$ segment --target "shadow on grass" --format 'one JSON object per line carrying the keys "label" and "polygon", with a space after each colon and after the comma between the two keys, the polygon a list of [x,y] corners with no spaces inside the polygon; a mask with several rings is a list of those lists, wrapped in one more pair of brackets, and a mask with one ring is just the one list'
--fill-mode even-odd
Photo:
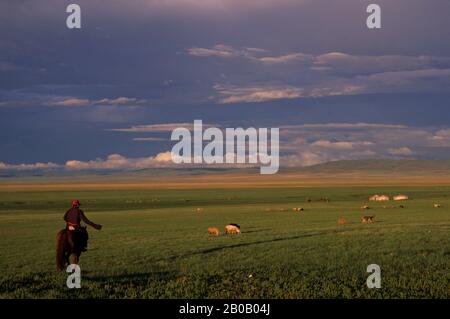
{"label": "shadow on grass", "polygon": [[[224,245],[217,247],[196,251],[169,257],[161,260],[165,260],[167,259],[171,261],[175,260],[179,258],[184,258],[192,256],[201,255],[219,251],[237,248],[245,247],[262,244],[272,243],[293,240],[311,237],[324,235],[326,234],[330,234],[330,232],[316,232],[312,233],[294,236],[285,237],[279,238],[275,238],[268,240],[262,240],[250,242],[231,245]],[[225,235],[228,236],[243,236],[241,235]]]}

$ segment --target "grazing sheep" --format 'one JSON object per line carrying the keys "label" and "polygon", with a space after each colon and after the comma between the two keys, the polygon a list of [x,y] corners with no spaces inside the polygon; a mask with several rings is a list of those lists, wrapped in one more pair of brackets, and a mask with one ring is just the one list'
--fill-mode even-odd
{"label": "grazing sheep", "polygon": [[435,208],[441,208],[441,205],[440,204],[436,204],[436,203],[432,206]]}
{"label": "grazing sheep", "polygon": [[374,217],[376,216],[372,215],[370,216],[365,216],[361,217],[361,223],[373,223]]}
{"label": "grazing sheep", "polygon": [[304,211],[304,209],[302,208],[294,208],[291,210],[299,212]]}
{"label": "grazing sheep", "polygon": [[340,217],[337,222],[339,226],[340,225],[344,225],[348,222],[347,221],[344,217]]}
{"label": "grazing sheep", "polygon": [[393,199],[395,201],[400,201],[407,200],[410,198],[406,195],[399,194],[399,195],[394,196]]}
{"label": "grazing sheep", "polygon": [[366,210],[370,209],[371,208],[367,205],[364,205],[360,208]]}
{"label": "grazing sheep", "polygon": [[211,236],[219,236],[220,234],[220,232],[218,228],[214,227],[209,227],[208,230],[208,234]]}
{"label": "grazing sheep", "polygon": [[240,226],[236,224],[229,224],[225,226],[225,233],[228,234],[239,234],[241,233],[240,228]]}
{"label": "grazing sheep", "polygon": [[202,212],[205,210],[202,208],[197,208],[196,211],[198,212]]}

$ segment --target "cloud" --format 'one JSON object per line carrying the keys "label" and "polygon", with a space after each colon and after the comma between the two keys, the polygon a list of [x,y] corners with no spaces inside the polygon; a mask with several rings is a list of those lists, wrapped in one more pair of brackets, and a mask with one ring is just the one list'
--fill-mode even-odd
{"label": "cloud", "polygon": [[364,141],[348,142],[350,141],[333,142],[326,140],[319,140],[314,142],[310,145],[314,146],[318,146],[324,148],[340,150],[351,150],[355,148],[357,146],[367,146],[374,145],[374,143],[372,142]]}
{"label": "cloud", "polygon": [[294,62],[301,61],[307,61],[311,59],[312,57],[311,55],[302,53],[289,53],[291,54],[287,54],[278,56],[271,56],[261,57],[257,59],[259,61],[268,64],[277,64]]}
{"label": "cloud", "polygon": [[215,85],[214,89],[218,92],[219,96],[217,99],[218,103],[223,104],[238,103],[242,103],[263,102],[282,99],[290,99],[302,97],[302,92],[300,88],[289,86],[259,86],[241,87],[226,85]]}
{"label": "cloud", "polygon": [[426,56],[387,55],[369,56],[357,55],[353,55],[340,52],[331,52],[316,56],[315,56],[312,62],[315,67],[325,67],[331,70],[346,74],[369,74],[399,71],[407,71],[437,68],[450,67],[450,58],[446,57]]}
{"label": "cloud", "polygon": [[[420,159],[435,158],[437,148],[441,158],[450,156],[450,128],[446,127],[435,128],[431,127],[417,127],[393,124],[363,123],[309,123],[305,124],[279,126],[280,130],[280,162],[282,167],[291,166],[304,166],[339,160],[376,159]],[[206,165],[183,164],[179,165],[172,162],[171,152],[167,151],[149,157],[129,158],[120,154],[111,154],[106,159],[99,158],[87,161],[69,160],[62,165],[51,162],[47,163],[21,164],[11,164],[0,162],[0,170],[43,170],[47,169],[78,170],[132,170],[156,167],[201,167]],[[156,124],[143,127],[151,132],[159,132],[178,127],[187,127],[188,125],[181,123],[173,123],[171,124]],[[216,167],[249,167],[245,165],[217,164]],[[157,138],[145,137],[134,140],[160,140]],[[132,127],[130,131],[142,131],[142,127]],[[235,154],[225,154],[229,158]]]}
{"label": "cloud", "polygon": [[364,94],[390,93],[445,92],[450,91],[450,69],[422,69],[418,70],[396,71],[354,76],[350,77],[328,77],[316,83],[305,83],[301,86],[264,84],[241,86],[229,84],[217,84],[212,87],[219,94],[215,98],[219,104],[239,103],[262,102],[281,99],[306,98],[317,98],[333,96],[344,96]]}
{"label": "cloud", "polygon": [[430,142],[435,146],[441,146],[450,145],[450,129],[442,129],[440,130],[439,130],[433,135],[429,137]]}
{"label": "cloud", "polygon": [[13,170],[20,171],[35,170],[39,170],[56,169],[62,167],[59,165],[51,162],[45,163],[40,163],[40,162],[32,164],[27,164],[23,163],[19,164],[10,164],[2,162],[0,162],[0,170]]}
{"label": "cloud", "polygon": [[120,97],[113,99],[105,98],[98,100],[82,99],[74,97],[62,97],[64,98],[59,98],[55,100],[47,102],[47,105],[52,106],[73,107],[77,107],[93,105],[103,105],[112,106],[127,105],[132,106],[142,104],[146,102],[146,99],[141,99],[125,97]]}
{"label": "cloud", "polygon": [[97,159],[89,161],[84,161],[72,160],[65,162],[65,168],[69,170],[126,170],[141,169],[157,167],[164,167],[172,163],[171,156],[171,152],[163,152],[165,153],[160,153],[153,157],[133,158],[128,158],[119,154],[113,154],[109,155],[106,159]]}
{"label": "cloud", "polygon": [[243,47],[245,48],[238,49],[226,44],[218,44],[210,48],[194,47],[188,49],[187,51],[189,55],[199,57],[214,57],[230,59],[231,58],[243,58],[251,61],[264,63],[265,64],[279,64],[293,62],[313,60],[313,55],[297,52],[274,56],[267,56],[268,50],[259,48]]}
{"label": "cloud", "polygon": [[135,105],[145,103],[146,101],[145,99],[141,99],[124,97],[120,97],[115,99],[111,99],[105,98],[100,100],[94,101],[94,104],[99,105]]}
{"label": "cloud", "polygon": [[92,104],[92,102],[91,101],[87,99],[71,98],[67,98],[60,101],[52,102],[48,103],[50,104],[48,105],[55,106],[73,107],[86,106]]}
{"label": "cloud", "polygon": [[310,124],[288,125],[280,126],[280,147],[282,156],[280,162],[285,166],[302,166],[338,160],[371,159],[423,159],[436,158],[436,153],[438,149],[440,158],[448,158],[450,154],[450,129],[446,128],[420,127],[392,124],[364,123],[314,123]]}
{"label": "cloud", "polygon": [[[220,44],[210,48],[192,48],[188,50],[189,54],[199,57],[213,56],[230,60],[237,59],[248,61],[248,65],[236,67],[227,66],[227,84],[216,84],[213,89],[225,95],[217,99],[218,103],[261,102],[281,98],[342,96],[366,94],[388,93],[423,92],[450,92],[450,57],[429,56],[385,55],[368,56],[364,55],[356,55],[340,52],[329,52],[317,55],[301,52],[293,52],[275,55],[264,49],[235,48],[229,45]],[[295,88],[295,92],[275,88],[271,89],[272,83],[278,83],[278,87],[289,86]],[[233,84],[233,80],[238,83],[242,83],[243,77],[248,84],[242,85]],[[253,76],[248,77],[249,71]]]}
{"label": "cloud", "polygon": [[413,155],[413,151],[410,148],[406,147],[401,147],[397,148],[389,148],[388,151],[391,154],[397,156],[408,156]]}
{"label": "cloud", "polygon": [[398,55],[376,55],[372,56],[362,55],[356,55],[340,52],[329,52],[315,55],[303,52],[292,52],[276,55],[268,55],[269,51],[265,49],[253,48],[245,47],[241,49],[234,48],[233,46],[224,44],[219,44],[209,48],[195,47],[188,49],[188,54],[199,57],[204,57],[215,56],[221,58],[245,58],[252,61],[257,61],[266,64],[281,64],[299,62],[308,64],[310,69],[334,71],[339,73],[348,74],[369,74],[398,71],[408,71],[426,69],[435,69],[450,68],[450,57],[430,56],[422,55],[418,56]]}
{"label": "cloud", "polygon": [[307,124],[289,125],[285,125],[281,126],[281,129],[291,130],[294,129],[404,129],[409,128],[404,125],[394,124],[372,123],[315,123],[313,124]]}
{"label": "cloud", "polygon": [[236,50],[232,47],[227,45],[222,44],[218,44],[211,48],[205,48],[195,47],[188,49],[188,54],[199,57],[212,57],[229,58],[241,56],[243,53],[240,51]]}
{"label": "cloud", "polygon": [[[191,131],[195,130],[194,129],[194,123],[167,123],[163,124],[156,124],[142,125],[138,125],[127,128],[108,129],[111,131],[136,133],[151,132],[171,132],[178,128],[185,128]],[[218,125],[208,124],[202,123],[202,128],[206,128]]]}

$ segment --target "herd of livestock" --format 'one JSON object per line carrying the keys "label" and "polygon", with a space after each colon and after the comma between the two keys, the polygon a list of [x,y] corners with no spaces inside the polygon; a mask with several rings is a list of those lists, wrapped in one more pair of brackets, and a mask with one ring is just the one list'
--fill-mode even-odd
{"label": "herd of livestock", "polygon": [[[241,233],[241,227],[237,224],[231,223],[225,226],[225,234],[237,235]],[[389,201],[392,199],[386,195],[379,195],[377,194],[369,197],[369,201],[373,201],[380,202]],[[366,215],[361,217],[360,222],[364,224],[370,224],[374,222],[375,215]],[[214,227],[208,227],[208,234],[211,236],[219,236],[220,232],[218,228]],[[404,201],[409,200],[409,197],[406,195],[401,194],[391,197],[395,201]],[[347,224],[346,218],[342,216],[338,218],[337,225],[343,225]],[[291,210],[298,212],[303,212],[305,208],[296,207]],[[362,205],[361,209],[367,210],[371,208],[367,205]],[[434,203],[433,206],[435,208],[440,208],[442,205]],[[197,208],[196,211],[201,213],[204,209],[202,208]],[[329,202],[328,198],[320,200]],[[399,208],[404,208],[404,206],[400,204]],[[266,209],[266,211],[272,211],[272,209]],[[279,209],[279,211],[285,211],[285,209]],[[383,208],[388,208],[387,206],[383,206]],[[312,202],[309,199],[308,202]]]}

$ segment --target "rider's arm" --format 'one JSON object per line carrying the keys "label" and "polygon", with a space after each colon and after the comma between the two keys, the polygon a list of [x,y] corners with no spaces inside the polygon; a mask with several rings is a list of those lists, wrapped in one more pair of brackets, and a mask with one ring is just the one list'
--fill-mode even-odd
{"label": "rider's arm", "polygon": [[96,229],[100,229],[101,227],[101,225],[98,225],[92,222],[85,216],[84,212],[80,210],[80,215],[82,220],[87,224]]}
{"label": "rider's arm", "polygon": [[67,222],[67,215],[69,211],[67,211],[64,215],[63,219],[65,219],[63,220]]}

